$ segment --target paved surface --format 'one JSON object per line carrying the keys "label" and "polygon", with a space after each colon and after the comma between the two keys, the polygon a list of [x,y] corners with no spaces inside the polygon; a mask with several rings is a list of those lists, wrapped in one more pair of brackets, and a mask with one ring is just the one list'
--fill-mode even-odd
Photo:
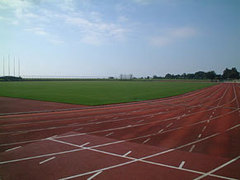
{"label": "paved surface", "polygon": [[[51,112],[41,109],[34,113],[27,105],[20,109],[6,114],[2,113],[0,117],[0,179],[119,179],[240,179],[240,145],[239,141],[240,135],[240,89],[239,84],[219,84],[212,87],[170,98],[135,103],[131,103],[93,107],[69,107],[54,112],[54,108],[50,108]],[[15,112],[28,112],[25,114],[15,114]],[[10,101],[6,103],[11,107]]]}

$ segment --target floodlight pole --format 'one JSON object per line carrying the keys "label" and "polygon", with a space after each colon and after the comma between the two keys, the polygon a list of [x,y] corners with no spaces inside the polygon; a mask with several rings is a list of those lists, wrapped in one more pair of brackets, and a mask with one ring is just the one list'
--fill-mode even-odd
{"label": "floodlight pole", "polygon": [[8,74],[10,77],[10,55],[8,55]]}
{"label": "floodlight pole", "polygon": [[18,68],[19,78],[20,76],[20,60],[18,56]]}
{"label": "floodlight pole", "polygon": [[14,73],[14,78],[15,76],[15,55],[14,58],[14,63],[13,61],[14,65],[13,63]]}
{"label": "floodlight pole", "polygon": [[3,55],[3,76],[5,76],[5,60]]}

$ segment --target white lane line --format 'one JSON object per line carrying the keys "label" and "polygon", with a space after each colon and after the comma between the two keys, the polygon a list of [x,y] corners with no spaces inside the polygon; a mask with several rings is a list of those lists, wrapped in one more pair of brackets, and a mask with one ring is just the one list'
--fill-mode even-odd
{"label": "white lane line", "polygon": [[137,123],[140,123],[144,121],[145,120],[141,120],[137,121]]}
{"label": "white lane line", "polygon": [[198,138],[201,138],[202,134],[200,134],[199,133]]}
{"label": "white lane line", "polygon": [[52,135],[54,136],[49,137],[50,139],[55,138],[57,138],[57,135]]}
{"label": "white lane line", "polygon": [[179,166],[180,169],[184,166],[185,162],[186,161],[182,161],[180,165]]}
{"label": "white lane line", "polygon": [[204,132],[206,128],[206,126],[204,126],[202,130],[202,132]]}
{"label": "white lane line", "polygon": [[91,143],[89,142],[87,142],[79,146],[82,147],[83,147]]}
{"label": "white lane line", "polygon": [[149,138],[147,139],[142,143],[144,144],[148,142],[151,138]]}
{"label": "white lane line", "polygon": [[[120,129],[124,129],[132,126],[130,125],[122,127],[118,128],[114,128],[105,130],[98,131],[94,131],[87,133],[79,133],[71,135],[65,135],[59,136],[56,138],[64,138],[79,136],[90,134],[92,134],[102,132],[110,131]],[[46,139],[41,139],[25,141],[16,142],[3,144],[0,144],[0,147],[3,146],[15,145],[27,143],[37,142],[46,140],[49,138],[44,138]],[[216,116],[215,118],[212,119],[217,119],[233,113],[239,110],[237,109],[223,115]],[[199,121],[199,122],[188,125],[188,126],[192,126],[196,125],[200,123],[203,123],[207,121],[208,124],[211,121],[209,120],[201,120],[203,121]],[[175,118],[171,118],[167,119],[163,120],[163,121],[167,121]],[[171,130],[177,130],[185,127],[182,127],[173,129]],[[145,125],[150,123],[144,123],[146,124],[142,124]],[[206,111],[202,111],[200,112],[204,112]],[[134,125],[137,126],[139,125]],[[166,132],[168,132],[167,130]],[[154,133],[153,135],[155,135]]]}
{"label": "white lane line", "polygon": [[[67,154],[68,153],[77,152],[85,149],[72,149],[74,150],[59,152],[55,153],[47,154],[36,156],[24,158],[11,160],[7,161],[0,162],[0,164],[4,164],[16,162],[28,160],[33,159],[55,155]],[[158,155],[167,153],[175,150],[178,149],[194,144],[202,141],[216,136],[222,133],[217,133],[212,135],[196,141],[180,146],[174,149],[171,149],[161,152],[148,156],[144,157],[144,159],[145,159],[156,156]],[[120,141],[111,143],[102,144],[102,145],[93,146],[90,148],[100,147],[109,144],[114,144],[119,143],[126,142],[126,140],[124,140]],[[111,167],[110,169],[116,167],[117,167],[129,164],[137,161],[138,160],[134,160],[132,161],[116,165]],[[55,139],[52,139],[54,141],[59,142],[63,143],[62,142]],[[76,175],[73,177],[78,177],[82,175]],[[71,143],[66,143],[66,142],[63,144],[67,144],[72,145]],[[214,175],[209,175],[212,176],[216,176]],[[79,147],[81,146],[76,146]],[[67,179],[69,179],[68,177]]]}
{"label": "white lane line", "polygon": [[[143,162],[149,164],[151,164],[166,167],[174,169],[178,169],[179,170],[180,168],[175,166],[166,165],[166,164],[157,163],[145,160],[143,159],[146,159],[150,157],[151,156],[146,156],[142,158],[138,159],[130,157],[125,157],[121,155],[104,151],[99,150],[90,148],[83,148],[92,151],[97,152],[114,156],[121,157],[125,158],[130,160],[130,161],[122,163],[116,165],[110,166],[104,168],[91,171],[80,174],[78,174],[71,176],[66,177],[61,179],[61,180],[65,180],[80,177],[86,175],[87,175],[99,172],[99,171],[103,171],[119,167],[134,163],[138,161]],[[205,174],[202,172],[189,169],[181,168],[181,170],[184,171],[196,173],[201,175]],[[232,180],[233,179],[229,178],[226,177],[213,174],[210,174],[209,176]],[[163,154],[169,152],[170,152],[175,149],[169,149],[171,150],[167,150],[156,154]],[[67,142],[56,140],[56,142],[63,143],[63,144],[67,143],[68,144]],[[78,145],[72,144],[72,146],[78,147]],[[151,155],[152,157],[154,156],[152,155]]]}
{"label": "white lane line", "polygon": [[[65,135],[59,136],[56,138],[65,138],[79,136],[90,134],[98,133],[100,132],[104,132],[112,130],[123,129],[130,127],[132,126],[130,125],[122,127],[118,128],[114,128],[100,131],[93,131],[89,133],[79,133],[71,135]],[[41,139],[25,141],[16,142],[3,144],[0,144],[0,147],[3,146],[15,145],[27,143],[38,142],[48,140],[48,138],[44,138],[46,139]],[[215,118],[212,119],[217,119],[233,113],[239,110],[237,109],[223,115],[216,116]],[[188,125],[188,126],[192,126],[196,125],[200,123],[203,123],[207,121],[208,124],[211,121],[207,120],[202,120],[202,121]],[[181,127],[170,130],[164,132],[168,132],[180,129],[185,127]],[[142,136],[143,137],[147,137],[157,135],[155,134],[148,134],[150,135]],[[235,126],[225,131],[228,131],[235,128],[239,126],[237,124],[236,127]],[[163,120],[166,121],[173,119],[174,118],[170,118],[168,119]],[[148,124],[150,123],[146,123],[143,125]],[[139,125],[134,125],[137,126]],[[140,136],[139,138],[141,138]],[[121,144],[121,141],[120,142]]]}
{"label": "white lane line", "polygon": [[96,173],[92,176],[87,179],[87,180],[91,180],[95,177],[101,173],[103,172],[101,171],[100,171]]}
{"label": "white lane line", "polygon": [[78,128],[73,131],[77,131],[83,129],[83,127],[79,128]]}
{"label": "white lane line", "polygon": [[235,98],[236,98],[237,106],[239,109],[239,105],[238,98],[237,98],[235,86],[234,85],[234,89],[233,87]]}
{"label": "white lane line", "polygon": [[103,168],[98,170],[95,170],[88,172],[80,174],[78,174],[71,176],[65,177],[58,180],[66,180],[75,178],[80,177],[86,175],[93,174],[91,173],[96,173],[100,171],[102,172],[103,171],[116,168],[119,167],[129,164],[131,164],[137,161],[138,160],[131,160],[133,161],[128,161],[124,163],[118,164],[108,167]]}
{"label": "white lane line", "polygon": [[192,145],[189,151],[190,152],[192,152],[195,147],[195,145]]}
{"label": "white lane line", "polygon": [[240,156],[237,156],[237,157],[229,161],[214,169],[204,174],[203,175],[196,178],[193,180],[198,180],[202,179],[207,176],[208,176],[217,171],[220,169],[221,169],[226,166],[232,163],[240,158]]}
{"label": "white lane line", "polygon": [[5,152],[7,152],[15,150],[19,148],[21,148],[21,146],[19,146],[9,149],[5,150]]}
{"label": "white lane line", "polygon": [[[63,128],[66,126],[61,126],[57,127],[53,127],[40,129],[36,129],[24,131],[19,131],[14,133],[20,133],[24,132],[22,133],[31,132],[44,130],[55,129],[59,128]],[[106,120],[108,121],[104,121],[95,123],[79,124],[78,126],[87,125],[94,124],[98,124],[108,122],[110,122],[110,120]],[[205,112],[206,110],[202,111],[189,114],[188,116],[192,115],[193,114],[202,113],[200,112]],[[172,119],[176,119],[178,117],[174,117],[167,119],[163,120],[163,121],[167,121]],[[212,108],[206,111],[210,111],[210,110],[222,107],[223,105],[221,106]],[[1,134],[10,134],[8,133],[12,134],[14,132],[8,132],[6,133],[0,133]],[[145,116],[140,116],[143,117],[148,117],[151,115],[143,115]],[[148,124],[150,123],[144,123],[146,124],[141,124],[143,125]],[[162,120],[160,121],[155,121],[157,122],[161,122]],[[131,118],[126,118],[129,119],[133,119]],[[117,121],[121,121],[119,120],[114,120]],[[186,116],[184,115],[186,114],[182,115],[182,116]],[[219,115],[218,117],[220,117]],[[121,120],[123,120],[122,118]],[[112,120],[111,121],[112,123]]]}
{"label": "white lane line", "polygon": [[167,128],[171,126],[173,123],[171,123],[166,126]]}
{"label": "white lane line", "polygon": [[[193,173],[200,174],[205,174],[202,172],[190,169],[183,168],[179,169],[179,167],[177,167],[169,165],[158,163],[150,161],[142,160],[141,159],[138,161],[143,162],[145,162],[146,163],[160,166],[169,168],[174,169],[180,170]],[[234,180],[238,180],[236,179],[227,177],[219,175],[211,174],[208,176],[214,177],[221,178],[219,179]]]}
{"label": "white lane line", "polygon": [[240,126],[240,124],[236,125],[226,130],[227,131],[229,131],[236,128]]}
{"label": "white lane line", "polygon": [[25,141],[21,141],[10,143],[0,144],[0,147],[4,146],[15,145],[28,143],[37,142],[44,141],[47,139],[38,139],[36,140],[31,140]]}
{"label": "white lane line", "polygon": [[105,135],[107,137],[115,133],[113,132],[109,133]]}
{"label": "white lane line", "polygon": [[49,158],[43,161],[39,162],[40,165],[47,162],[56,158],[55,156],[50,158]]}
{"label": "white lane line", "polygon": [[29,160],[36,159],[44,157],[47,157],[55,155],[68,154],[68,153],[77,152],[84,150],[85,149],[76,148],[78,149],[75,149],[67,151],[56,152],[48,154],[43,154],[41,155],[28,157],[24,158],[16,159],[5,161],[0,162],[0,165],[5,164],[11,163],[24,161]]}
{"label": "white lane line", "polygon": [[129,151],[122,156],[125,157],[131,153],[133,151]]}
{"label": "white lane line", "polygon": [[165,129],[162,129],[157,132],[159,133],[163,132],[163,130]]}
{"label": "white lane line", "polygon": [[[36,156],[27,157],[25,158],[14,159],[6,161],[0,161],[0,165],[2,164],[6,164],[11,163],[23,161],[40,158],[43,157],[47,157],[55,155],[67,154],[69,153],[76,152],[84,150],[81,146],[81,150],[80,148],[67,151],[56,152],[48,154],[44,154]],[[164,152],[165,153],[169,152],[189,146],[203,141],[217,136],[221,134],[226,133],[224,132],[222,133],[216,133],[201,139],[185,144],[174,149],[170,149]],[[114,144],[122,143],[127,142],[133,140],[140,139],[144,137],[147,137],[152,136],[157,134],[155,133],[156,134],[151,134],[139,137],[132,138],[124,140],[117,141],[103,144],[96,145],[91,147],[92,148],[94,148],[106,146]],[[153,157],[164,153],[162,152],[160,152],[150,156],[145,157],[148,158]],[[240,124],[239,124],[230,129],[230,128],[225,131],[229,131],[240,126]],[[59,141],[55,139],[54,139],[48,139],[48,140]],[[35,141],[29,141],[32,142],[37,142]],[[43,139],[43,140],[47,140],[47,139]],[[71,143],[68,145],[72,145]],[[66,142],[65,144],[67,144]],[[80,147],[79,145],[78,147]]]}

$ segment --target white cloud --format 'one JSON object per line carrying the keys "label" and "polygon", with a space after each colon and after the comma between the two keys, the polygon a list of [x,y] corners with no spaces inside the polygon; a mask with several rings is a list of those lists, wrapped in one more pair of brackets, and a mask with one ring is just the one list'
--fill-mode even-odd
{"label": "white cloud", "polygon": [[[125,36],[125,34],[128,30],[120,25],[113,23],[109,23],[103,22],[101,18],[100,19],[98,15],[95,19],[88,19],[85,17],[76,16],[78,17],[68,16],[70,15],[67,16],[63,16],[65,19],[66,23],[70,24],[76,27],[78,27],[81,32],[81,38],[83,42],[98,45],[102,43],[107,41],[118,40],[124,40]],[[95,16],[97,15],[96,13]]]}
{"label": "white cloud", "polygon": [[[124,26],[124,22],[126,24],[127,19],[123,17],[119,19],[107,21],[106,18],[103,18],[101,13],[94,11],[87,12],[77,8],[74,0],[49,1],[21,0],[0,0],[0,7],[6,7],[8,12],[6,16],[1,16],[0,20],[4,20],[10,24],[22,26],[24,30],[33,33],[37,35],[44,36],[49,39],[52,35],[57,36],[57,34],[62,34],[69,35],[66,33],[70,33],[70,29],[74,29],[76,33],[76,38],[85,43],[97,45],[107,42],[118,41],[124,40],[128,31]],[[62,42],[62,40],[56,40],[56,38],[52,38],[54,42]],[[62,27],[57,30],[57,26]],[[45,7],[49,4],[49,8]],[[39,28],[42,26],[43,28]]]}
{"label": "white cloud", "polygon": [[35,27],[33,28],[27,28],[24,30],[32,32],[38,35],[42,35],[45,36],[49,34],[41,27]]}
{"label": "white cloud", "polygon": [[53,44],[59,45],[64,43],[64,41],[56,37],[55,38],[51,38],[47,40]]}
{"label": "white cloud", "polygon": [[134,0],[132,1],[138,4],[145,5],[146,5],[152,2],[154,0]]}
{"label": "white cloud", "polygon": [[2,16],[0,16],[0,20],[6,20],[8,19]]}
{"label": "white cloud", "polygon": [[58,4],[58,5],[62,10],[67,11],[71,11],[71,12],[75,11],[74,3],[73,0],[60,0],[63,2],[59,3]]}
{"label": "white cloud", "polygon": [[118,19],[119,22],[123,22],[123,23],[128,21],[128,18],[125,16],[119,16]]}
{"label": "white cloud", "polygon": [[155,46],[164,46],[170,44],[172,41],[172,39],[168,37],[156,36],[151,38],[150,39],[150,43]]}
{"label": "white cloud", "polygon": [[96,34],[92,33],[93,34],[86,34],[86,35],[82,37],[81,41],[87,44],[96,45],[100,45],[103,41],[103,39],[98,35],[100,34]]}
{"label": "white cloud", "polygon": [[53,44],[63,44],[64,42],[64,41],[60,39],[57,35],[54,35],[48,32],[42,27],[35,27],[33,28],[26,28],[25,31],[28,31],[40,36],[44,36],[46,39],[48,41]]}
{"label": "white cloud", "polygon": [[176,41],[183,39],[189,38],[195,36],[197,34],[197,30],[195,28],[189,27],[181,27],[179,28],[173,28],[165,30],[159,35],[151,37],[149,40],[150,44],[154,45],[155,46],[165,46],[174,43]]}
{"label": "white cloud", "polygon": [[171,30],[170,34],[175,37],[176,37],[182,38],[191,37],[197,34],[197,33],[196,29],[189,27],[181,27],[183,28],[178,28]]}

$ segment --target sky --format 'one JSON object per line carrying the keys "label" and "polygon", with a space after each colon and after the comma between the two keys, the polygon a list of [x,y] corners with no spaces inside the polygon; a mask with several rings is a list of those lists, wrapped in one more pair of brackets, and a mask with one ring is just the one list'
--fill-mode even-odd
{"label": "sky", "polygon": [[33,75],[44,76],[90,76],[105,77],[112,76],[117,77],[121,74],[132,74],[136,77],[157,75],[162,76],[168,73],[174,74],[191,73],[198,71],[208,71],[213,70],[217,73],[222,73],[225,68],[236,67],[240,72],[240,0],[234,0],[0,0],[0,75],[3,75],[3,58],[5,63],[4,70],[6,75],[8,71],[8,57],[10,61],[10,74],[14,73],[13,62],[20,59],[21,76],[29,76]]}

